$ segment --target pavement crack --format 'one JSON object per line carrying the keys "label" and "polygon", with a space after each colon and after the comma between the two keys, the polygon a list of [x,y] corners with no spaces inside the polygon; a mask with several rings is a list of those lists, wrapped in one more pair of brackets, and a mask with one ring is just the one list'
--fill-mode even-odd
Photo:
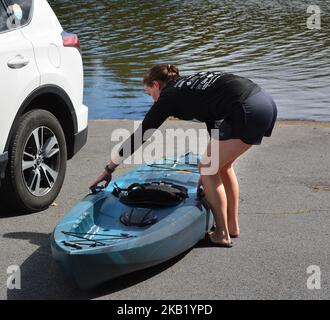
{"label": "pavement crack", "polygon": [[310,188],[317,191],[328,191],[329,193],[330,189],[330,185],[313,185],[308,187]]}

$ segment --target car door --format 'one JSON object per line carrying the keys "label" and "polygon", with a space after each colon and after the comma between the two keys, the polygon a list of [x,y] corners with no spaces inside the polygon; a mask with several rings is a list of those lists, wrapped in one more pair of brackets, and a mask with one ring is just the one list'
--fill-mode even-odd
{"label": "car door", "polygon": [[[29,95],[32,91],[40,85],[40,75],[35,60],[33,47],[30,41],[24,37],[21,30],[27,25],[32,17],[32,0],[16,0],[14,5],[9,5],[13,2],[0,0],[0,153],[8,150],[4,149],[12,124],[19,109],[23,102]],[[5,8],[5,4],[10,6]]]}

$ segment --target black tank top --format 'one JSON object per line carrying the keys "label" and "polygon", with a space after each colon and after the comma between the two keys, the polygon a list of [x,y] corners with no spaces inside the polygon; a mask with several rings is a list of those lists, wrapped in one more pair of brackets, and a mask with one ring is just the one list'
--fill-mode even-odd
{"label": "black tank top", "polygon": [[134,144],[134,138],[137,132],[133,133],[122,145],[119,152],[120,156],[128,157],[132,154],[151,136],[152,132],[148,131],[148,135],[144,136],[146,131],[152,129],[157,129],[169,116],[173,116],[183,120],[196,120],[204,122],[208,125],[211,121],[222,119],[236,108],[240,106],[246,98],[260,90],[259,86],[249,79],[228,73],[218,72],[201,72],[193,75],[181,77],[175,80],[170,81],[162,91],[159,98],[148,111],[138,130],[143,135]]}

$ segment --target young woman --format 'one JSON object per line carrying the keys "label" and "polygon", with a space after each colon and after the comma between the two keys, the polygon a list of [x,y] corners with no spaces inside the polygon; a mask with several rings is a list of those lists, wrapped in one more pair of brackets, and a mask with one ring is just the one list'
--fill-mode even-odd
{"label": "young woman", "polygon": [[[154,65],[144,77],[144,85],[146,92],[154,99],[154,104],[147,113],[141,125],[142,129],[142,135],[149,129],[157,129],[170,115],[185,120],[195,119],[206,123],[211,138],[206,151],[199,166],[200,178],[198,185],[198,190],[203,184],[204,193],[213,213],[215,222],[215,230],[207,235],[213,246],[232,247],[231,237],[237,237],[240,232],[238,220],[239,185],[233,167],[233,162],[253,145],[260,145],[264,136],[270,137],[277,117],[277,107],[270,95],[249,79],[228,73],[220,72],[202,72],[188,76],[181,77],[176,66],[168,64]],[[106,187],[112,179],[112,173],[122,161],[137,150],[145,140],[144,136],[140,144],[134,143],[134,136],[137,130],[123,143],[118,155],[112,158],[103,172],[90,187],[92,191],[100,182],[105,181]]]}

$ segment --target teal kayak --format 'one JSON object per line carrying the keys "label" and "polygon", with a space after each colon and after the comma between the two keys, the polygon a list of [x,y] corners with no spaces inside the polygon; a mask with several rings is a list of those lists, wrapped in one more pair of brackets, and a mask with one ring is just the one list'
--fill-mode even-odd
{"label": "teal kayak", "polygon": [[[162,159],[150,164],[142,165],[111,181],[107,188],[99,189],[96,193],[88,195],[74,206],[57,224],[51,236],[51,247],[53,256],[63,270],[80,289],[91,289],[109,280],[125,274],[159,264],[179,255],[192,247],[200,240],[204,238],[206,232],[213,226],[213,217],[204,198],[197,196],[196,189],[199,177],[198,166],[199,156],[191,153],[175,159]],[[150,185],[165,186],[170,185],[180,187],[186,191],[186,195],[181,201],[170,206],[152,205],[145,204],[141,206],[122,202],[125,197],[119,198],[115,191],[122,190],[133,184],[144,184]],[[140,218],[146,223],[134,224],[125,222],[128,218],[133,220]]]}

